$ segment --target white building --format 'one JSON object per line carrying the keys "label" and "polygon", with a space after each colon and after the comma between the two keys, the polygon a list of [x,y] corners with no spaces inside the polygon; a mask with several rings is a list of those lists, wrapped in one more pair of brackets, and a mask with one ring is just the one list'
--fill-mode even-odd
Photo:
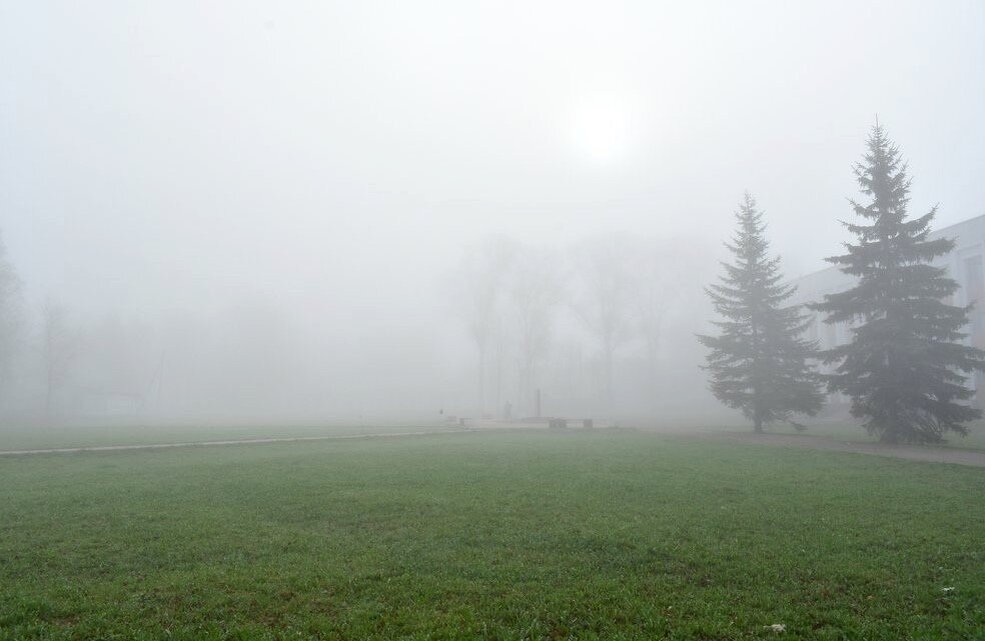
{"label": "white building", "polygon": [[[931,232],[930,238],[948,237],[956,240],[955,248],[951,253],[935,260],[933,264],[947,268],[950,276],[958,282],[960,288],[949,302],[956,305],[976,304],[969,316],[966,344],[985,349],[985,257],[985,214],[962,222]],[[843,291],[853,286],[855,279],[834,266],[805,276],[793,281],[798,289],[791,301],[795,304],[801,304],[822,301],[825,295]],[[850,326],[846,323],[825,324],[821,314],[814,314],[808,330],[808,337],[818,341],[821,349],[828,349],[848,342],[851,337]],[[983,392],[972,401],[976,406],[985,406],[985,379],[979,374],[969,380],[969,385]],[[846,399],[835,397],[835,402]]]}

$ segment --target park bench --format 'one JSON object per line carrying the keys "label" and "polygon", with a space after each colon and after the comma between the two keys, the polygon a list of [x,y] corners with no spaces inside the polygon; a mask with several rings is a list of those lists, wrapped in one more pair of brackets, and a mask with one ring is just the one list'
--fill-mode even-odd
{"label": "park bench", "polygon": [[582,424],[582,427],[586,429],[590,429],[594,427],[593,419],[590,418],[582,419],[551,418],[550,418],[548,423],[550,428],[568,428],[568,421],[578,422],[579,420]]}

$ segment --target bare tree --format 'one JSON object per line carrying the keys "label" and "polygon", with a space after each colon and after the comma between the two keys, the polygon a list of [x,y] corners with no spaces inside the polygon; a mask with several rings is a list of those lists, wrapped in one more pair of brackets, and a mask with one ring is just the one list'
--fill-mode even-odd
{"label": "bare tree", "polygon": [[687,276],[696,272],[693,255],[681,247],[681,242],[656,241],[639,245],[635,250],[632,285],[632,310],[635,321],[637,333],[642,340],[646,357],[648,383],[652,389],[656,384],[657,364],[664,328],[668,318],[680,304],[684,293],[690,288],[695,288],[694,277]]}
{"label": "bare tree", "polygon": [[[503,407],[503,397],[504,379],[508,370],[513,344],[511,329],[504,317],[505,309],[498,309],[495,318],[491,344],[492,370],[492,382],[494,398],[494,406],[499,412]],[[505,307],[505,303],[500,307]]]}
{"label": "bare tree", "polygon": [[541,249],[533,250],[528,248],[520,258],[511,290],[511,295],[517,330],[517,382],[519,399],[528,412],[534,409],[532,396],[537,384],[537,367],[547,354],[553,329],[557,306],[561,300],[562,289],[560,277],[552,255]]}
{"label": "bare tree", "polygon": [[574,264],[577,277],[577,285],[572,295],[571,307],[597,341],[599,345],[603,371],[602,394],[606,409],[611,414],[614,397],[613,372],[616,352],[632,336],[632,283],[631,246],[622,239],[611,236],[589,240],[577,247],[574,254]]}
{"label": "bare tree", "polygon": [[[17,348],[22,318],[21,281],[13,266],[7,258],[5,246],[0,238],[0,376],[5,379],[11,368]],[[4,396],[0,391],[0,401]]]}
{"label": "bare tree", "polygon": [[68,322],[68,314],[64,307],[48,302],[42,309],[42,353],[45,381],[45,413],[50,421],[52,413],[52,405],[59,388],[64,381],[75,358],[79,335],[71,329]]}
{"label": "bare tree", "polygon": [[487,375],[490,351],[494,350],[496,373],[497,405],[500,401],[499,392],[501,381],[501,355],[504,338],[501,323],[504,292],[518,249],[514,242],[502,237],[493,237],[470,249],[464,257],[458,273],[458,308],[465,318],[471,338],[476,346],[478,358],[476,384],[476,400],[480,417],[486,410]]}

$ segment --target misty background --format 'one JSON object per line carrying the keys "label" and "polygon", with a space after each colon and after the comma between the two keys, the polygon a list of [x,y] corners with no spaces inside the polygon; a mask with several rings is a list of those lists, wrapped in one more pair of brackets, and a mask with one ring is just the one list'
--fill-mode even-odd
{"label": "misty background", "polygon": [[772,246],[791,279],[821,268],[847,237],[837,221],[851,215],[846,199],[857,191],[851,168],[877,115],[910,160],[914,212],[941,203],[936,228],[985,213],[985,3],[967,2],[669,3],[192,3],[0,3],[0,233],[20,282],[18,307],[4,352],[3,414],[7,423],[47,420],[229,421],[423,419],[446,413],[474,416],[480,412],[478,361],[482,352],[482,410],[497,415],[508,401],[516,417],[533,413],[531,390],[543,389],[544,414],[584,414],[629,419],[716,416],[694,337],[710,316],[701,288],[714,278],[737,203],[748,188],[766,212]]}

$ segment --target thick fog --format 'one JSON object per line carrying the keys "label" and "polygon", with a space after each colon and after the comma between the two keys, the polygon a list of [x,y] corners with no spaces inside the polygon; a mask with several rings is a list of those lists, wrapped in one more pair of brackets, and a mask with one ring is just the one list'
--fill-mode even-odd
{"label": "thick fog", "polygon": [[19,285],[3,313],[3,422],[34,421],[310,421],[433,420],[443,415],[533,414],[539,388],[543,413],[618,419],[698,419],[720,411],[707,391],[695,334],[710,316],[702,287],[714,278],[743,192],[753,192],[766,213],[773,248],[791,279],[823,267],[823,257],[839,252],[856,185],[851,169],[878,114],[910,161],[913,212],[939,203],[938,228],[985,212],[985,2],[656,3],[196,2],[0,2],[0,232]]}

